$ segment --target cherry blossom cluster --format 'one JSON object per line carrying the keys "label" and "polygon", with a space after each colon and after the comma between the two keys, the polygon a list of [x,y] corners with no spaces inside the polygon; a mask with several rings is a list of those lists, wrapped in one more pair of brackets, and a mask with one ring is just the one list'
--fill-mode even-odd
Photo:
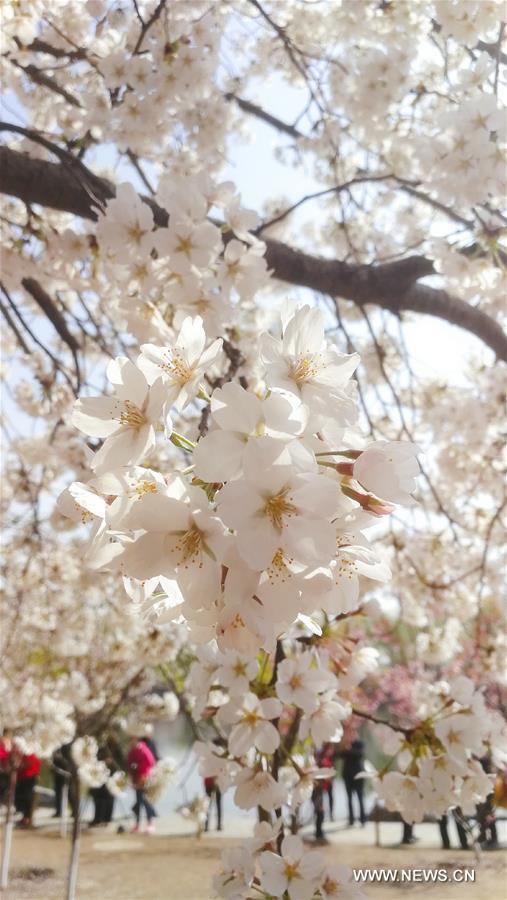
{"label": "cherry blossom cluster", "polygon": [[[97,230],[97,238],[104,267],[106,290],[112,293],[114,315],[142,345],[154,341],[159,347],[172,339],[186,317],[201,317],[207,334],[220,334],[235,321],[230,306],[231,295],[246,302],[267,282],[264,245],[249,232],[257,223],[257,215],[242,208],[232,182],[215,183],[206,172],[195,176],[162,175],[154,198],[169,215],[167,226],[154,228],[154,215],[151,209],[138,195],[130,184],[120,184],[115,199],[109,202]],[[203,359],[201,365],[211,365],[212,360]],[[225,248],[221,234],[226,234],[228,239]],[[210,214],[219,218],[210,221]]]}
{"label": "cherry blossom cluster", "polygon": [[[214,390],[209,400],[212,428],[197,443],[174,429],[172,420],[200,396],[207,397],[204,378],[219,362],[222,340],[207,341],[201,317],[185,318],[172,346],[143,345],[135,363],[120,357],[107,366],[114,395],[78,400],[71,420],[80,430],[102,442],[90,462],[96,476],[87,485],[73,484],[65,495],[64,504],[74,504],[75,516],[95,521],[89,557],[92,566],[118,568],[125,577],[139,581],[143,593],[161,588],[184,616],[196,641],[216,637],[220,647],[253,652],[273,649],[275,640],[301,615],[310,615],[318,607],[331,616],[350,612],[359,606],[359,575],[385,580],[389,573],[361,530],[376,517],[392,512],[396,503],[411,503],[418,467],[414,448],[402,442],[375,442],[360,450],[353,449],[356,408],[351,377],[358,357],[341,354],[326,339],[323,313],[305,306],[284,318],[280,337],[266,333],[260,338],[261,378],[254,391],[232,382]],[[161,435],[190,455],[192,462],[182,470],[163,473],[142,466]]]}
{"label": "cherry blossom cluster", "polygon": [[228,850],[223,853],[220,872],[213,878],[213,885],[217,895],[228,900],[246,897],[252,892],[275,898],[289,897],[301,900],[343,898],[350,900],[367,896],[353,880],[352,870],[345,865],[329,863],[324,854],[317,852],[309,853],[302,840],[298,835],[291,834],[284,836],[278,853],[277,844],[279,839],[280,823],[279,819],[274,827],[263,821],[255,825],[253,837],[245,841],[242,847]]}
{"label": "cherry blossom cluster", "polygon": [[[96,477],[87,484],[74,483],[59,502],[62,510],[83,521],[95,520],[88,559],[95,568],[114,567],[136,583],[144,598],[160,588],[189,624],[192,638],[199,641],[216,637],[221,648],[233,647],[249,652],[273,648],[275,640],[299,617],[320,608],[333,617],[358,608],[359,575],[385,580],[389,574],[360,529],[401,502],[411,504],[418,467],[413,446],[404,442],[376,442],[366,446],[357,426],[357,407],[352,379],[359,357],[341,353],[326,339],[324,313],[306,306],[296,309],[285,306],[277,334],[260,334],[256,366],[238,382],[226,381],[222,338],[209,339],[201,315],[173,320],[171,326],[158,315],[149,321],[159,343],[143,343],[135,362],[123,356],[111,362],[106,373],[115,393],[110,396],[78,400],[71,420],[74,425],[98,442],[91,464]],[[99,224],[99,245],[114,264],[137,259],[127,238],[131,235],[143,262],[155,255],[155,264],[165,265],[177,285],[214,271],[214,292],[233,321],[237,299],[244,301],[266,272],[261,247],[246,232],[252,218],[240,211],[237,198],[221,204],[227,227],[243,239],[223,244],[220,231],[206,216],[221,194],[202,176],[171,192],[158,188],[170,213],[168,228],[154,229],[150,211],[127,185],[109,205]],[[161,472],[148,464],[162,436],[185,453],[185,465]],[[209,422],[197,442],[185,434],[189,412],[195,418],[202,402],[208,404]],[[215,335],[220,324],[215,318],[209,325]]]}
{"label": "cherry blossom cluster", "polygon": [[487,709],[482,693],[476,689],[472,680],[464,676],[458,676],[449,683],[443,682],[426,692],[426,697],[433,695],[425,718],[412,729],[394,731],[381,726],[379,734],[385,751],[391,756],[395,756],[399,770],[377,773],[373,777],[375,789],[389,810],[400,812],[406,822],[420,822],[426,813],[439,818],[447,812],[452,797],[452,806],[459,807],[464,815],[473,815],[478,803],[483,801],[493,789],[494,777],[485,772],[479,759],[492,753],[498,765],[502,765],[505,758],[505,724],[500,715]]}

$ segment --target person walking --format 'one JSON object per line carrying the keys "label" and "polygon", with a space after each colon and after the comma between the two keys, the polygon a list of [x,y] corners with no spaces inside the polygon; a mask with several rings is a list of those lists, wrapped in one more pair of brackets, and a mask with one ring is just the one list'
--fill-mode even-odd
{"label": "person walking", "polygon": [[[92,796],[94,804],[94,817],[90,824],[91,827],[109,824],[112,820],[113,816],[115,799],[107,787],[107,782],[98,787],[90,789],[90,795]],[[101,761],[105,762],[111,774],[115,773],[121,769],[114,757],[114,750],[109,739],[106,739],[105,743],[99,747],[97,758]]]}
{"label": "person walking", "polygon": [[315,841],[321,843],[327,843],[327,840],[323,831],[324,813],[323,792],[323,788],[321,780],[315,781],[311,799],[314,807],[315,823]]}
{"label": "person walking", "polygon": [[156,811],[145,795],[145,787],[146,781],[156,762],[152,752],[141,738],[133,737],[127,759],[127,768],[136,792],[136,801],[133,808],[136,820],[133,830],[135,832],[139,831],[142,809],[144,808],[147,820],[145,831],[153,834],[154,828],[152,821],[156,815]]}
{"label": "person walking", "polygon": [[62,804],[63,800],[63,791],[66,783],[69,785],[68,797],[70,801],[70,779],[72,765],[71,758],[71,743],[68,743],[55,750],[52,756],[52,768],[55,803],[55,810],[52,818],[60,818],[63,814]]}
{"label": "person walking", "polygon": [[27,828],[32,826],[34,806],[34,792],[41,766],[39,758],[34,754],[24,754],[21,760],[17,774],[17,778],[15,792],[15,806],[17,811],[21,813],[22,817],[19,823],[20,826]]}
{"label": "person walking", "polygon": [[221,832],[222,828],[222,795],[219,787],[214,777],[205,777],[204,782],[205,792],[209,801],[204,830],[208,832],[211,813],[211,808],[214,800],[216,808],[216,819],[217,823],[216,830]]}
{"label": "person walking", "polygon": [[[455,821],[458,834],[458,838],[462,849],[469,849],[467,833],[466,830],[461,821],[463,817],[460,809],[458,808],[452,811],[452,817]],[[442,849],[451,849],[451,845],[448,830],[448,816],[446,812],[438,821],[442,844]]]}
{"label": "person walking", "polygon": [[154,733],[154,726],[150,723],[146,723],[144,727],[144,732],[142,740],[150,750],[154,757],[155,761],[159,761],[160,757],[157,746],[153,737]]}
{"label": "person walking", "polygon": [[4,729],[0,742],[0,804],[7,803],[7,798],[9,790],[10,777],[10,773],[12,765],[13,745],[12,733],[9,729]]}
{"label": "person walking", "polygon": [[[476,812],[476,817],[479,827],[478,842],[483,849],[496,849],[498,846],[498,837],[496,823],[496,817],[494,801],[494,790],[492,790],[485,800],[477,805]],[[492,770],[491,756],[486,755],[479,760],[485,773],[490,774]]]}
{"label": "person walking", "polygon": [[366,817],[363,798],[364,786],[363,779],[355,777],[364,770],[364,746],[362,740],[356,739],[352,743],[349,749],[341,752],[344,761],[342,775],[347,795],[348,804],[349,826],[353,826],[355,822],[353,803],[353,794],[356,794],[359,807],[359,817],[362,827],[366,822]]}
{"label": "person walking", "polygon": [[403,827],[401,845],[410,845],[416,842],[419,839],[414,835],[413,828],[413,824],[407,823],[402,819]]}
{"label": "person walking", "polygon": [[[335,765],[334,761],[336,753],[332,744],[325,744],[322,748],[316,755],[316,762],[319,768],[326,768],[333,770]],[[331,777],[322,781],[323,800],[325,795],[327,795],[329,807],[329,819],[333,822],[334,814],[334,782],[335,772],[333,771]]]}

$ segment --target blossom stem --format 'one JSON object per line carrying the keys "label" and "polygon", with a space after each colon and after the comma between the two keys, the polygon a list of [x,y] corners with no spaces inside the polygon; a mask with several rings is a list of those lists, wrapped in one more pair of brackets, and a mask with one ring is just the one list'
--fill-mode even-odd
{"label": "blossom stem", "polygon": [[316,453],[315,456],[318,457],[340,455],[345,457],[349,459],[356,460],[360,456],[362,451],[346,450],[332,450],[328,451],[321,451]]}
{"label": "blossom stem", "polygon": [[184,436],[177,432],[173,431],[170,437],[170,441],[176,446],[182,449],[192,452],[196,445],[196,444]]}

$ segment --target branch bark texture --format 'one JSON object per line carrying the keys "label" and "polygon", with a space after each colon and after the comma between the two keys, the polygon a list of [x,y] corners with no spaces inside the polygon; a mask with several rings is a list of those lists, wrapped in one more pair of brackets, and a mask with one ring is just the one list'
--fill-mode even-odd
{"label": "branch bark texture", "polygon": [[[266,260],[275,278],[287,283],[308,288],[335,298],[344,298],[360,306],[374,305],[398,315],[411,312],[433,316],[466,330],[484,342],[500,360],[507,361],[507,336],[499,324],[488,314],[443,290],[419,283],[421,278],[435,274],[432,261],[422,256],[411,256],[391,262],[374,265],[361,265],[317,257],[273,239],[264,238],[267,247]],[[33,158],[3,145],[0,149],[0,192],[14,196],[29,204],[35,203],[96,221],[98,207],[114,195],[114,185],[90,172],[81,162],[78,167]],[[157,226],[167,226],[168,214],[150,198],[144,197],[154,214]]]}

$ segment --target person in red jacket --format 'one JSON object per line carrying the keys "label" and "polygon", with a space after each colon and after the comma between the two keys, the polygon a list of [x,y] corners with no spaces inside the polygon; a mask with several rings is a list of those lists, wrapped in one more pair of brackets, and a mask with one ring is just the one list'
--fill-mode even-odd
{"label": "person in red jacket", "polygon": [[34,754],[27,754],[22,757],[17,774],[17,779],[15,793],[15,802],[16,810],[22,814],[22,818],[19,824],[22,827],[31,827],[32,823],[34,803],[34,792],[41,766],[40,759]]}
{"label": "person in red jacket", "polygon": [[147,819],[146,832],[151,833],[155,830],[152,821],[156,815],[156,811],[145,795],[144,789],[146,781],[156,762],[154,755],[141,738],[133,738],[127,758],[127,768],[136,792],[136,801],[133,808],[136,819],[133,831],[139,831],[142,807],[144,808]]}

